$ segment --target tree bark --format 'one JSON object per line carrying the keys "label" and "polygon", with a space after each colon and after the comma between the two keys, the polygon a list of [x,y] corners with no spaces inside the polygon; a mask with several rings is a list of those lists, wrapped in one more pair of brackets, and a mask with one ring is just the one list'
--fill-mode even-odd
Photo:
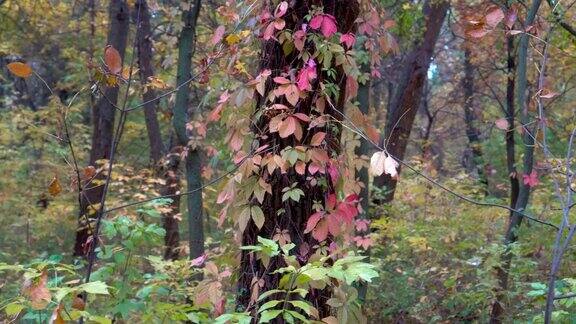
{"label": "tree bark", "polygon": [[[362,211],[358,217],[362,219],[370,219],[369,208],[370,197],[369,176],[367,167],[363,167],[357,171],[357,180],[363,184],[359,194]],[[371,80],[369,77],[365,82],[359,86],[357,97],[359,111],[366,115],[368,115],[370,107],[370,98]],[[364,138],[360,138],[360,145],[355,149],[355,153],[358,157],[363,156],[368,156],[371,149],[371,144]],[[358,287],[358,297],[361,302],[364,302],[366,298],[368,287],[368,283],[362,282]],[[369,66],[362,66],[363,73],[369,72]],[[369,258],[370,252],[369,248],[364,252]],[[358,234],[365,235],[369,234],[370,230],[366,232]]]}
{"label": "tree bark", "polygon": [[[193,6],[188,10],[183,13],[183,18],[184,25],[179,38],[179,53],[177,73],[177,86],[187,83],[177,91],[173,117],[173,123],[178,145],[184,147],[188,147],[189,138],[186,128],[186,123],[190,120],[188,112],[190,92],[190,86],[187,81],[192,77],[192,57],[194,52],[196,27],[197,21],[201,7],[201,0],[195,0]],[[187,204],[190,258],[194,259],[204,254],[203,208],[202,195],[202,190],[198,189],[202,187],[201,170],[201,158],[199,150],[195,149],[189,149],[186,154],[185,166],[186,170],[187,191],[194,191],[187,195]]]}
{"label": "tree bark", "polygon": [[140,21],[139,32],[137,38],[138,61],[140,78],[143,88],[144,111],[148,137],[150,145],[150,159],[156,164],[159,162],[165,150],[162,140],[157,114],[157,107],[158,101],[154,100],[157,96],[156,91],[152,88],[146,86],[150,78],[154,76],[154,72],[152,62],[152,33],[150,21],[150,14],[146,0],[137,0],[135,4],[135,9],[133,13],[133,18],[136,23],[139,16]]}
{"label": "tree bark", "polygon": [[[296,247],[292,251],[301,252],[298,257],[303,265],[315,251],[314,246],[318,242],[309,234],[303,234],[308,219],[314,212],[313,206],[315,202],[324,203],[327,196],[335,191],[333,180],[328,172],[321,175],[317,173],[313,175],[306,170],[302,176],[291,167],[283,174],[277,167],[271,174],[263,167],[258,174],[271,186],[271,193],[266,193],[260,206],[265,216],[265,222],[260,230],[251,220],[242,234],[242,245],[257,245],[257,236],[272,239],[277,231],[287,231]],[[265,101],[274,84],[271,80],[283,71],[300,68],[301,64],[295,53],[285,54],[280,43],[274,40],[264,41],[261,53],[261,70],[269,69],[273,73],[267,81],[264,96],[258,96],[255,116],[259,116],[252,127],[257,148],[267,145],[271,148],[266,154],[279,154],[283,149],[300,145],[306,146],[314,134],[320,131],[325,132],[328,145],[325,149],[329,156],[336,156],[340,150],[340,126],[330,127],[316,127],[304,131],[301,144],[294,136],[283,138],[276,132],[270,132],[270,124],[271,116],[258,112],[266,106],[277,103],[288,104],[283,97],[276,98],[271,102]],[[359,3],[355,0],[299,0],[290,6],[284,18],[287,30],[299,30],[313,5],[322,6],[325,14],[334,15],[338,30],[343,33],[351,32],[359,11]],[[242,250],[238,281],[238,288],[236,301],[238,308],[245,310],[249,306],[253,283],[262,280],[264,284],[258,289],[261,293],[278,287],[280,275],[271,273],[284,265],[282,259],[277,257],[271,258],[269,266],[265,267],[261,261],[256,259],[247,251]],[[337,120],[341,120],[345,101],[345,79],[343,71],[338,71],[334,79],[340,89],[337,98],[332,97],[335,106],[326,105],[324,113]],[[328,315],[329,309],[326,303],[331,291],[312,289],[306,297],[311,304],[319,310],[320,319]],[[314,98],[310,95],[305,99],[300,99],[294,111],[314,118]],[[290,199],[282,201],[283,189],[294,185],[305,193],[297,203]],[[322,72],[321,67],[317,65],[316,70],[319,79],[333,79]],[[311,93],[318,92],[320,86],[317,80],[311,84],[312,89]],[[326,185],[314,185],[310,178],[321,180],[326,179]],[[275,8],[275,1],[268,1],[269,8]],[[258,204],[257,200],[252,198],[251,204]],[[307,252],[302,252],[301,247],[308,247]],[[283,322],[278,318],[275,322]]]}
{"label": "tree bark", "polygon": [[[522,34],[519,41],[517,59],[517,72],[515,88],[516,105],[520,108],[521,116],[521,123],[524,130],[523,141],[524,145],[523,168],[523,174],[529,174],[532,172],[534,161],[534,138],[535,134],[532,133],[530,125],[531,124],[526,97],[527,87],[527,68],[529,37],[527,34]],[[499,286],[497,290],[496,300],[493,304],[490,321],[490,323],[502,323],[503,319],[505,298],[505,293],[508,288],[508,279],[513,255],[510,250],[511,245],[518,241],[518,231],[524,217],[519,212],[512,212],[510,218],[504,241],[506,249],[502,257],[501,268],[498,272],[499,278]],[[516,210],[523,212],[527,206],[529,199],[531,186],[520,182],[518,195],[515,206]],[[525,27],[531,25],[534,21],[542,0],[534,0],[531,5],[524,23]]]}
{"label": "tree bark", "polygon": [[[386,148],[391,155],[398,159],[403,159],[405,154],[410,134],[420,103],[427,74],[434,51],[435,45],[440,33],[449,5],[449,1],[437,1],[427,0],[424,5],[423,12],[426,18],[425,29],[423,38],[413,51],[408,55],[397,87],[388,107],[388,114],[384,137],[381,140],[381,146]],[[385,189],[384,198],[375,200],[377,204],[387,203],[393,201],[397,180],[385,174],[374,179],[374,186]]]}
{"label": "tree bark", "polygon": [[[156,174],[164,179],[165,183],[161,185],[159,191],[162,196],[175,195],[180,189],[180,178],[178,172],[180,161],[180,157],[177,150],[166,155],[157,115],[157,93],[153,88],[147,87],[150,78],[155,76],[152,61],[153,56],[152,43],[152,33],[150,11],[146,0],[137,0],[132,15],[135,22],[140,22],[137,44],[140,80],[143,88],[144,111],[148,137],[150,145],[150,157]],[[176,260],[179,256],[179,245],[180,241],[179,226],[179,221],[176,217],[180,211],[180,197],[173,197],[170,206],[170,211],[163,214],[163,227],[165,231],[165,248],[164,259],[169,260]]]}
{"label": "tree bark", "polygon": [[490,193],[489,192],[487,174],[486,176],[485,167],[480,139],[480,133],[476,125],[476,114],[474,104],[474,66],[471,60],[471,50],[468,48],[469,44],[463,44],[467,47],[464,50],[464,77],[463,81],[464,99],[464,103],[463,108],[466,127],[466,132],[469,147],[472,153],[472,165],[475,170],[479,180],[483,186],[486,194]]}
{"label": "tree bark", "polygon": [[[92,141],[90,154],[89,165],[95,165],[96,161],[110,158],[114,130],[114,126],[116,107],[118,99],[119,89],[117,86],[104,89],[102,96],[93,107],[92,122],[93,122]],[[129,29],[129,10],[126,0],[111,0],[109,7],[109,20],[110,22],[107,39],[107,43],[115,48],[123,60],[124,57]],[[74,255],[79,256],[84,255],[84,246],[90,234],[86,222],[89,218],[88,211],[88,207],[92,204],[99,203],[103,193],[103,185],[89,185],[84,191],[82,204],[80,207],[80,222],[76,237],[74,251]]]}

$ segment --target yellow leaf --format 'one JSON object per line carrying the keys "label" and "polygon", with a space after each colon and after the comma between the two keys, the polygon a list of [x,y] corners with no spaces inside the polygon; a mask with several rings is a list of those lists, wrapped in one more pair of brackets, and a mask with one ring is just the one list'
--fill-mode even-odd
{"label": "yellow leaf", "polygon": [[240,37],[236,34],[229,34],[225,39],[227,44],[229,45],[233,45],[239,42],[240,41]]}
{"label": "yellow leaf", "polygon": [[57,196],[62,190],[62,188],[57,177],[54,177],[52,181],[50,183],[48,188],[48,192],[53,196]]}
{"label": "yellow leaf", "polygon": [[21,62],[12,62],[7,65],[7,67],[11,73],[17,76],[22,78],[26,78],[30,76],[32,74],[32,70],[29,65],[26,64]]}

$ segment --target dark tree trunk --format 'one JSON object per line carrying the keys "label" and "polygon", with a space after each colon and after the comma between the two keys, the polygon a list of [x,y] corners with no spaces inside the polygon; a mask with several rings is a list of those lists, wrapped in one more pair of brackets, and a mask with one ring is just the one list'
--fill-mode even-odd
{"label": "dark tree trunk", "polygon": [[[271,193],[265,194],[261,207],[266,220],[260,230],[251,220],[242,234],[242,245],[257,245],[257,236],[271,239],[277,231],[287,231],[292,241],[296,245],[294,249],[295,253],[303,246],[309,246],[308,252],[298,256],[303,264],[315,251],[313,247],[318,242],[309,234],[303,234],[307,221],[314,211],[312,206],[316,202],[324,202],[327,195],[335,191],[330,175],[310,174],[307,170],[304,175],[299,175],[293,167],[283,174],[277,168],[270,175],[264,167],[260,172],[260,176],[271,185]],[[355,0],[297,0],[290,7],[284,17],[286,21],[286,30],[299,30],[313,5],[323,6],[324,13],[333,15],[336,19],[338,31],[345,33],[351,31],[359,11],[359,3]],[[256,113],[259,117],[253,125],[253,130],[258,147],[269,145],[272,151],[265,154],[279,154],[285,148],[300,145],[307,146],[310,139],[314,134],[320,131],[326,132],[327,152],[329,156],[337,155],[340,150],[340,129],[317,127],[304,131],[302,143],[293,137],[281,138],[277,132],[269,132],[270,115]],[[267,268],[248,252],[242,250],[238,281],[237,303],[238,309],[246,309],[250,303],[252,282],[262,279],[263,284],[259,292],[264,292],[278,287],[280,276],[271,272],[285,265],[280,258],[274,257]],[[272,78],[278,76],[281,71],[301,67],[295,53],[285,55],[281,44],[274,40],[263,42],[261,57],[261,70],[269,69],[273,73],[267,82],[265,94],[258,99],[256,104],[257,110],[263,108],[264,100],[273,87]],[[345,100],[345,78],[342,71],[338,71],[336,78],[340,91],[337,100],[333,97],[334,107],[326,104],[325,113],[341,121]],[[327,316],[329,309],[326,303],[331,293],[325,289],[321,291],[312,289],[306,298],[318,309],[321,318]],[[301,99],[295,108],[295,112],[313,117],[314,103],[311,95],[305,99]],[[290,199],[282,201],[283,189],[295,185],[305,193],[297,203]],[[309,178],[326,179],[326,187],[312,184]],[[315,68],[319,79],[332,79],[322,73],[319,65]],[[271,103],[288,104],[282,96]],[[319,90],[317,79],[312,85],[313,92]],[[275,8],[274,1],[268,1],[271,8]],[[281,318],[275,320],[281,322]]]}
{"label": "dark tree trunk", "polygon": [[[424,35],[421,41],[405,60],[400,79],[389,105],[385,133],[380,146],[385,146],[389,153],[397,159],[403,159],[405,154],[413,123],[419,107],[427,74],[434,51],[435,45],[440,33],[449,5],[449,1],[437,1],[427,0],[422,11],[426,19]],[[386,203],[392,201],[394,196],[397,181],[387,174],[374,178],[374,186],[384,189],[385,193],[384,198],[374,201],[378,204]]]}
{"label": "dark tree trunk", "polygon": [[[476,126],[476,114],[474,106],[474,66],[471,60],[471,50],[467,47],[464,50],[464,77],[463,81],[464,99],[463,109],[469,148],[472,153],[472,167],[476,172],[478,177],[484,188],[486,194],[488,194],[488,182],[485,167],[480,139],[480,133]],[[470,44],[466,44],[463,46],[468,46]]]}
{"label": "dark tree trunk", "polygon": [[[102,96],[93,107],[92,122],[93,122],[92,143],[90,154],[89,165],[95,165],[96,161],[110,158],[114,129],[114,125],[116,106],[118,99],[119,89],[117,86],[104,89]],[[107,39],[107,43],[117,49],[123,60],[126,47],[130,19],[128,6],[125,0],[111,0],[109,7],[109,18],[110,24]],[[89,217],[88,213],[88,206],[95,204],[100,202],[103,192],[103,185],[90,185],[84,190],[82,202],[80,222],[76,237],[74,251],[74,255],[79,256],[84,254],[84,246],[89,236],[89,231],[87,221]]]}
{"label": "dark tree trunk", "polygon": [[[155,100],[157,93],[154,89],[146,86],[154,75],[152,60],[153,56],[152,43],[152,30],[150,20],[150,12],[146,0],[138,0],[135,4],[135,9],[132,14],[135,22],[140,22],[137,44],[140,79],[143,89],[144,111],[148,137],[150,145],[150,158],[158,175],[164,179],[165,183],[160,186],[160,194],[164,196],[169,195],[175,195],[180,189],[178,170],[180,163],[180,157],[178,152],[172,152],[168,154],[162,160],[165,151],[157,115],[157,110],[158,100]],[[179,227],[179,220],[175,218],[180,210],[180,197],[175,197],[170,204],[170,211],[163,214],[163,227],[165,230],[165,249],[164,258],[168,260],[176,260],[179,255],[179,244],[180,240]]]}
{"label": "dark tree trunk", "polygon": [[139,15],[140,24],[137,38],[138,61],[140,78],[143,88],[144,111],[148,137],[150,145],[150,159],[157,165],[164,152],[164,146],[162,140],[157,114],[157,108],[158,100],[154,100],[157,96],[156,91],[150,87],[146,87],[146,85],[154,75],[152,60],[152,31],[150,21],[150,14],[146,0],[137,0],[135,4],[135,9],[132,14],[133,18],[136,23]]}
{"label": "dark tree trunk", "polygon": [[[192,76],[192,57],[194,52],[196,27],[197,21],[201,7],[201,0],[195,0],[193,7],[183,13],[183,19],[184,25],[179,38],[179,53],[177,75],[177,84],[181,85],[186,82],[177,92],[175,105],[173,111],[173,125],[177,140],[178,145],[184,147],[188,147],[189,138],[186,128],[186,124],[190,119],[188,111],[189,106],[190,88],[189,80]],[[191,194],[187,195],[187,204],[190,258],[193,259],[203,255],[204,251],[203,213],[202,190],[198,190],[202,187],[201,170],[201,156],[198,149],[189,149],[186,154],[185,165],[186,170],[187,190]]]}
{"label": "dark tree trunk", "polygon": [[[523,174],[531,174],[534,163],[534,135],[532,130],[527,101],[527,69],[529,38],[528,34],[522,34],[519,41],[517,59],[517,71],[515,89],[516,106],[519,107],[521,114],[521,124],[524,129],[523,140],[524,147],[523,164]],[[517,212],[511,213],[508,226],[504,240],[506,250],[502,256],[501,267],[498,271],[499,286],[497,288],[496,300],[493,304],[490,321],[490,323],[503,323],[503,319],[505,299],[508,287],[509,269],[510,271],[513,256],[510,250],[511,245],[518,241],[518,231],[523,220],[523,215]],[[519,189],[515,205],[515,209],[522,212],[526,209],[529,201],[531,186],[521,183]],[[542,0],[534,0],[531,5],[524,23],[527,26],[531,25],[534,21]]]}

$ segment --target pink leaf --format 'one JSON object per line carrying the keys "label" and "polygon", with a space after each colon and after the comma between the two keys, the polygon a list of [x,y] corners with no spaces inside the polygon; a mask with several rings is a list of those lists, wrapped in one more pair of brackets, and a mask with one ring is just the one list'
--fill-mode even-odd
{"label": "pink leaf", "polygon": [[503,130],[507,130],[509,126],[509,124],[506,118],[502,118],[495,121],[495,126],[499,129]]}
{"label": "pink leaf", "polygon": [[201,266],[206,260],[207,256],[205,253],[200,256],[190,261],[191,266],[196,267]]}
{"label": "pink leaf", "polygon": [[277,18],[279,18],[285,15],[286,12],[288,7],[288,3],[285,1],[284,1],[280,3],[276,9],[275,15],[273,15]]}
{"label": "pink leaf", "polygon": [[278,130],[279,134],[281,138],[286,138],[295,133],[296,129],[296,125],[298,122],[296,118],[289,116],[291,117],[288,117],[279,125]]}
{"label": "pink leaf", "polygon": [[315,228],[317,224],[322,218],[324,214],[323,212],[317,212],[315,213],[309,217],[306,228],[304,232],[305,234],[309,233]]}
{"label": "pink leaf", "polygon": [[523,174],[523,182],[526,186],[533,187],[539,184],[539,181],[537,172],[535,170],[531,170],[533,171],[529,174]]}
{"label": "pink leaf", "polygon": [[516,8],[512,8],[506,15],[504,23],[509,29],[512,29],[517,19],[517,10]]}
{"label": "pink leaf", "polygon": [[306,35],[306,31],[304,30],[297,30],[293,35],[294,46],[300,51],[302,51],[304,47]]}
{"label": "pink leaf", "polygon": [[213,36],[211,40],[211,44],[214,45],[218,44],[223,38],[223,36],[225,32],[225,27],[223,26],[219,26],[215,31]]}
{"label": "pink leaf", "polygon": [[310,22],[310,27],[313,29],[318,29],[321,27],[323,19],[323,15],[318,15],[314,17],[313,17]]}
{"label": "pink leaf", "polygon": [[305,67],[301,69],[298,75],[297,81],[298,89],[301,91],[311,91],[312,87],[310,81],[314,80],[317,76],[316,69],[316,64],[313,59],[309,59],[309,60]]}
{"label": "pink leaf", "polygon": [[324,132],[321,132],[314,134],[310,142],[310,145],[313,146],[320,146],[324,139],[325,139],[326,133]]}
{"label": "pink leaf", "polygon": [[355,42],[355,37],[352,33],[349,33],[341,35],[340,40],[340,42],[348,47],[349,49],[352,48]]}
{"label": "pink leaf", "polygon": [[329,37],[336,33],[337,30],[336,21],[334,17],[330,15],[324,15],[324,20],[323,18],[321,29],[322,33],[325,37]]}
{"label": "pink leaf", "polygon": [[486,15],[486,24],[492,28],[496,27],[505,17],[504,13],[500,8],[496,8],[490,12]]}
{"label": "pink leaf", "polygon": [[327,221],[323,219],[324,220],[319,221],[316,226],[312,231],[312,235],[316,240],[320,242],[325,240],[327,238],[328,234],[328,225]]}
{"label": "pink leaf", "polygon": [[310,22],[310,27],[313,29],[320,29],[322,33],[325,37],[329,37],[336,33],[337,30],[336,23],[334,16],[326,14],[321,14],[312,18]]}

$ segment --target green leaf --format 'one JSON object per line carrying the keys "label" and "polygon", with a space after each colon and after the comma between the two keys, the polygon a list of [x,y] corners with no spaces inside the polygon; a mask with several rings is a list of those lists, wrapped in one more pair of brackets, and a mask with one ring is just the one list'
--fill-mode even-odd
{"label": "green leaf", "polygon": [[318,311],[311,305],[303,301],[295,300],[291,300],[293,301],[289,301],[289,303],[296,307],[301,309],[307,314],[312,316],[313,314],[316,315],[318,314]]}
{"label": "green leaf", "polygon": [[26,308],[24,305],[17,303],[11,303],[7,305],[6,304],[5,311],[6,315],[11,316],[13,316],[20,313],[22,310]]}
{"label": "green leaf", "polygon": [[267,323],[271,320],[275,318],[283,312],[283,310],[267,310],[263,312],[262,313],[260,317],[259,323]]}
{"label": "green leaf", "polygon": [[265,299],[269,296],[273,294],[280,293],[287,293],[283,290],[278,289],[274,289],[265,292],[260,295],[257,301],[261,301]]}
{"label": "green leaf", "polygon": [[258,311],[259,313],[274,307],[281,303],[282,301],[277,300],[273,300],[267,302],[261,306],[260,307]]}
{"label": "green leaf", "polygon": [[260,229],[263,227],[265,221],[265,217],[263,212],[261,208],[258,206],[252,206],[250,210],[252,219],[259,230]]}
{"label": "green leaf", "polygon": [[89,282],[78,286],[78,289],[90,294],[98,294],[109,295],[108,289],[109,287],[103,282],[99,281],[95,281],[93,282]]}

